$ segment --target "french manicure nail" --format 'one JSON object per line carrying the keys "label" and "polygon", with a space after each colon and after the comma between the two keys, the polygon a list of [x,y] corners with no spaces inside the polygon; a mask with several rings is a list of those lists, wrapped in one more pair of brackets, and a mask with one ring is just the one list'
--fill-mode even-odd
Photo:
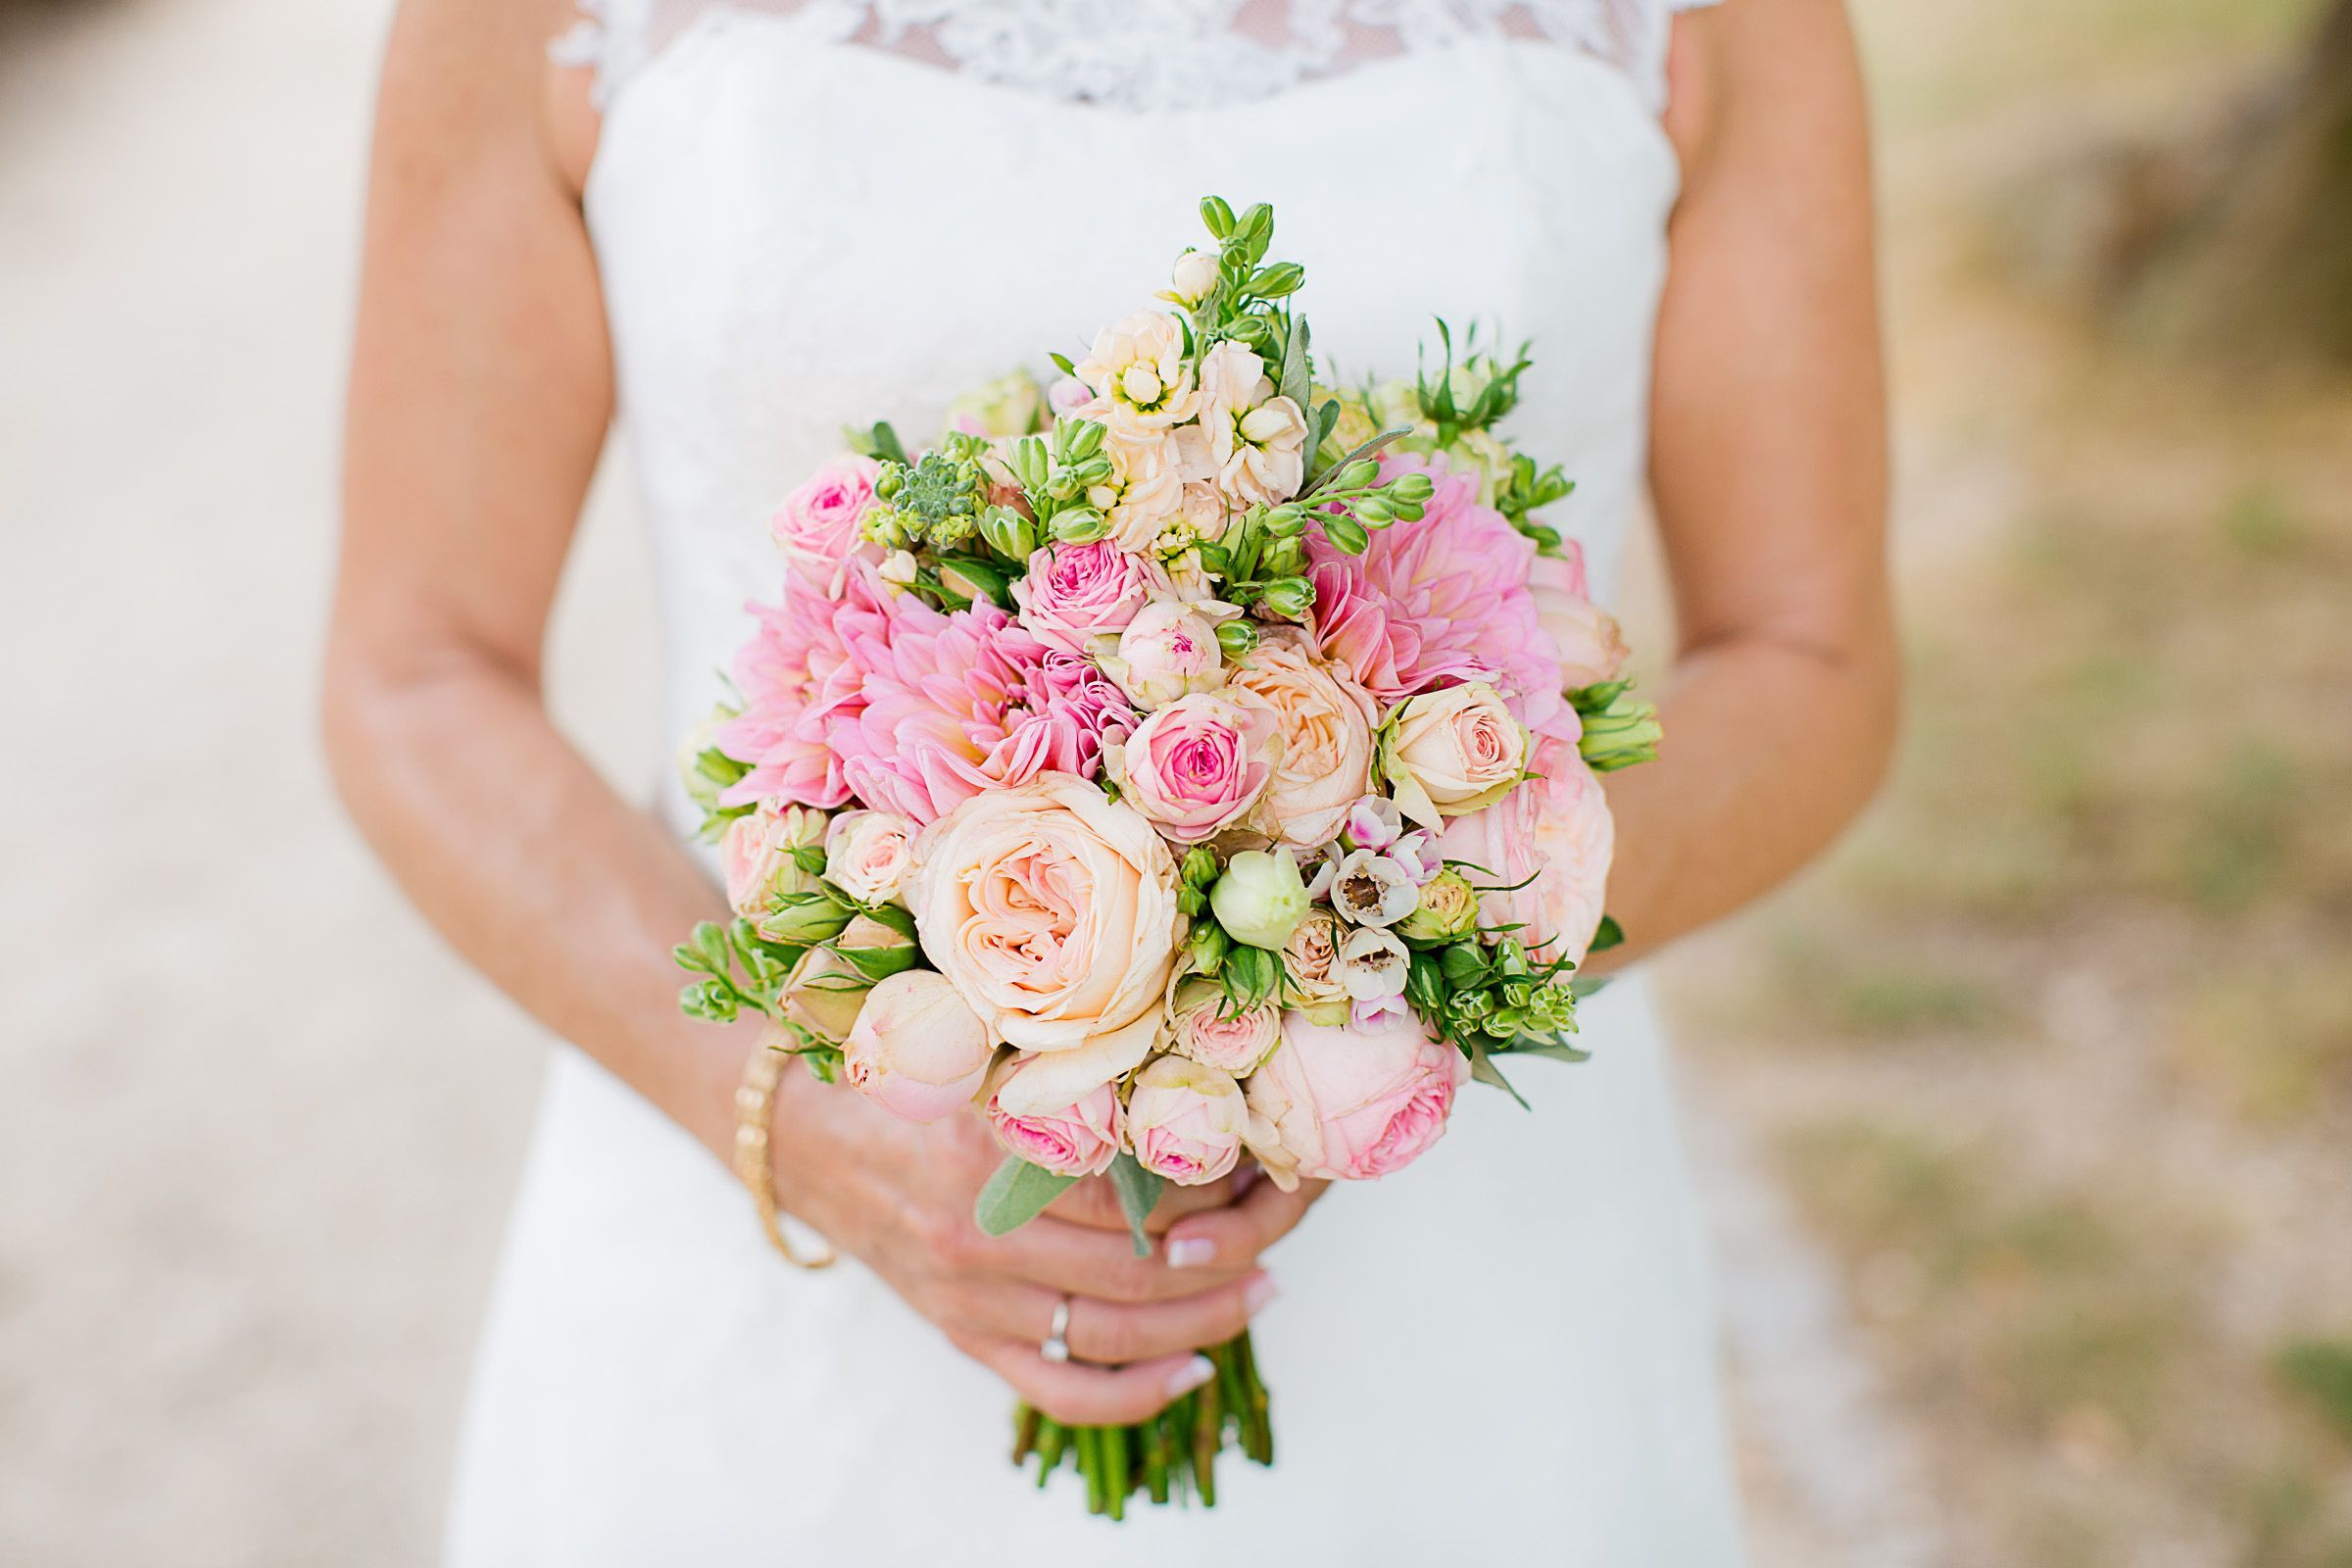
{"label": "french manicure nail", "polygon": [[1271,1275],[1260,1274],[1245,1288],[1245,1304],[1248,1314],[1253,1317],[1266,1305],[1279,1297],[1281,1291]]}
{"label": "french manicure nail", "polygon": [[1213,1260],[1215,1250],[1213,1242],[1203,1237],[1170,1238],[1166,1245],[1165,1261],[1170,1268],[1202,1267]]}
{"label": "french manicure nail", "polygon": [[1195,1355],[1170,1378],[1167,1388],[1169,1397],[1178,1397],[1205,1384],[1215,1376],[1215,1367],[1205,1356]]}

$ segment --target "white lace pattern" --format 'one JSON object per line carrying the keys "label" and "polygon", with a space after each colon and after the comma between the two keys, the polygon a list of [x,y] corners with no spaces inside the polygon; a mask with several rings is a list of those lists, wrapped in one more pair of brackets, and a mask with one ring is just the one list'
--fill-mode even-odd
{"label": "white lace pattern", "polygon": [[902,52],[993,83],[1042,96],[1133,112],[1193,109],[1262,98],[1368,60],[1443,47],[1473,36],[1540,39],[1584,49],[1623,69],[1657,107],[1663,105],[1666,44],[1672,15],[1719,0],[577,0],[583,19],[553,47],[557,60],[596,70],[599,104],[702,17],[728,12],[789,16],[819,38]]}

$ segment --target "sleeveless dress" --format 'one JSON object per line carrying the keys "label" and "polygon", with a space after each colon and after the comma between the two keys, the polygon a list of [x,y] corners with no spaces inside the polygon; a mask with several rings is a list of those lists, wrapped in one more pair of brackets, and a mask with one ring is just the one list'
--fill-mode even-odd
{"label": "sleeveless dress", "polygon": [[[817,0],[802,7],[598,0],[564,50],[598,67],[605,125],[585,195],[663,623],[665,731],[681,736],[712,702],[751,597],[774,594],[780,571],[761,523],[774,500],[841,445],[842,423],[885,417],[928,439],[952,397],[1145,304],[1196,228],[1200,194],[1275,204],[1275,255],[1298,261],[1326,375],[1409,374],[1432,313],[1535,343],[1515,435],[1579,481],[1549,519],[1580,539],[1605,598],[1641,490],[1653,328],[1679,166],[1658,122],[1670,0]],[[1088,1517],[1066,1470],[1042,1494],[1006,1461],[1011,1395],[854,1260],[812,1275],[774,1258],[727,1171],[577,1051],[557,1051],[498,1278],[462,1441],[448,1549],[459,1568],[716,1563],[876,1564],[1551,1562],[1592,1568],[1717,1568],[1742,1560],[1718,1388],[1711,1288],[1657,1020],[1638,974],[1587,1005],[1588,1064],[1524,1063],[1515,1076],[1534,1112],[1474,1085],[1438,1149],[1392,1179],[1336,1187],[1266,1259],[1284,1294],[1256,1325],[1281,1452],[1270,1472],[1228,1456],[1215,1510],[1137,1507],[1122,1526]]]}

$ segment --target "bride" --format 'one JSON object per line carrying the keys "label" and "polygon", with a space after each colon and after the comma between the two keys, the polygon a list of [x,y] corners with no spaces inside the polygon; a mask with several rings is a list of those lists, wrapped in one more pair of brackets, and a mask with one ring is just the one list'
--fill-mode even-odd
{"label": "bride", "polygon": [[[1663,538],[1680,636],[1662,693],[1665,760],[1610,779],[1620,843],[1610,902],[1639,956],[1751,900],[1815,855],[1867,797],[1886,754],[1896,684],[1881,554],[1883,433],[1861,92],[1840,5],[1830,0],[403,0],[384,66],[349,419],[344,538],[324,703],[332,764],[353,813],[429,919],[561,1038],[496,1289],[463,1443],[448,1549],[459,1565],[1105,1561],[1521,1561],[1708,1568],[1741,1558],[1717,1394],[1707,1278],[1658,1028],[1638,971],[1588,1006],[1589,1065],[1522,1073],[1534,1115],[1490,1093],[1466,1095],[1452,1138],[1405,1174],[1320,1197],[1230,1182],[1174,1196],[1150,1259],[1132,1258],[1114,1205],[1083,1183],[1045,1221],[991,1242],[968,1219],[995,1153],[976,1117],[913,1128],[794,1073],[774,1093],[765,1174],[802,1258],[830,1245],[842,1266],[804,1271],[773,1252],[730,1166],[755,1032],[681,1018],[671,943],[722,907],[674,789],[649,813],[612,791],[551,725],[541,701],[542,638],[585,489],[614,422],[629,441],[662,614],[666,730],[683,736],[774,571],[760,519],[858,419],[935,430],[952,396],[1129,311],[1164,272],[1202,192],[1272,202],[1341,375],[1410,373],[1424,308],[1534,341],[1515,435],[1581,481],[1551,519],[1581,539],[1604,594],[1645,489]],[[1224,1466],[1216,1510],[1143,1509],[1114,1529],[1012,1472],[1002,1447],[1014,1396],[1078,1423],[1139,1420],[1199,1379],[1194,1351],[1250,1322],[1278,1408],[1279,1467]],[[1066,1318],[1067,1362],[1040,1349]]]}

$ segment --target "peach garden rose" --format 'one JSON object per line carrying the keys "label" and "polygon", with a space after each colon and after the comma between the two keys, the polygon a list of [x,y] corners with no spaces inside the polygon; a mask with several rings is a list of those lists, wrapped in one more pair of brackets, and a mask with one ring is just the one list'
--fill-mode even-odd
{"label": "peach garden rose", "polygon": [[1260,812],[1267,833],[1277,841],[1304,851],[1319,847],[1335,836],[1354,802],[1369,789],[1375,717],[1372,700],[1345,671],[1313,657],[1303,634],[1279,629],[1270,633],[1228,677],[1228,688],[1253,692],[1274,714],[1279,758],[1263,797]]}
{"label": "peach garden rose", "polygon": [[1133,1069],[1157,1041],[1185,921],[1177,909],[1177,866],[1164,841],[1134,808],[1111,801],[1093,783],[1069,774],[1046,773],[1029,784],[975,794],[921,834],[906,894],[924,954],[979,1016],[994,1039],[1045,1054],[1028,1085],[1038,1103],[1067,1103],[1083,1091]]}

